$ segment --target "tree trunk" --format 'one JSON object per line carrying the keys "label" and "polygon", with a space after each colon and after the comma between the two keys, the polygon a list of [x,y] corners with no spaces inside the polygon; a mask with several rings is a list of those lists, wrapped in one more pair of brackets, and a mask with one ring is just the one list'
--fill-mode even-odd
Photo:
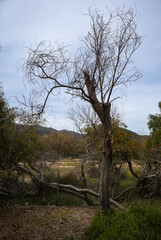
{"label": "tree trunk", "polygon": [[112,159],[113,139],[111,123],[110,112],[110,104],[104,106],[103,117],[101,120],[104,128],[104,145],[103,154],[101,171],[101,175],[99,191],[100,203],[102,210],[108,210],[110,207],[110,171],[112,160]]}
{"label": "tree trunk", "polygon": [[110,184],[110,168],[112,161],[112,157],[113,139],[111,123],[111,115],[110,117],[111,104],[110,102],[104,103],[100,103],[97,98],[94,83],[90,78],[89,72],[88,71],[84,71],[84,76],[85,82],[90,98],[90,102],[93,108],[99,117],[103,126],[104,130],[104,142],[103,155],[101,173],[99,192],[100,203],[102,210],[106,210],[110,208],[110,198],[109,194]]}

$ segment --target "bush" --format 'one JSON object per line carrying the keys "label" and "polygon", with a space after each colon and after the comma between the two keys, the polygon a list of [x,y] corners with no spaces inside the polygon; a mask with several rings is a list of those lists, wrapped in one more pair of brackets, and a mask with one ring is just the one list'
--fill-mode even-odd
{"label": "bush", "polygon": [[53,182],[57,182],[57,172],[52,169],[47,169],[44,174],[45,180],[49,183]]}
{"label": "bush", "polygon": [[[76,170],[78,169],[73,169],[75,170],[65,172],[60,171],[59,173],[59,183],[62,184],[70,184],[75,186],[79,186],[80,184],[80,173]],[[55,182],[57,182],[58,180],[58,175],[57,171],[52,169],[48,169],[45,173],[44,176],[46,181],[50,183]]]}
{"label": "bush", "polygon": [[103,213],[97,213],[94,218],[90,226],[86,231],[83,237],[84,240],[153,240],[157,240],[161,239],[161,212],[153,207],[148,207],[143,205],[135,204],[130,207],[128,212],[123,212],[118,210],[110,209],[107,215]]}
{"label": "bush", "polygon": [[70,184],[75,186],[79,186],[80,184],[79,180],[79,176],[76,172],[72,171],[68,173],[63,175],[64,176],[60,175],[60,183],[63,184]]}

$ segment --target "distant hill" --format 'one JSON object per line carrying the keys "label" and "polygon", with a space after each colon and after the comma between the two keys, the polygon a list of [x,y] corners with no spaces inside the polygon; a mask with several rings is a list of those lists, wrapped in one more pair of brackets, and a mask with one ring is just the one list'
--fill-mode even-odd
{"label": "distant hill", "polygon": [[148,138],[150,136],[146,135],[140,135],[130,130],[123,128],[122,127],[123,130],[131,135],[132,140],[139,140],[144,138]]}
{"label": "distant hill", "polygon": [[74,131],[71,131],[63,129],[64,130],[57,131],[60,133],[74,136],[75,139],[81,139],[82,138],[82,134],[79,133]]}
{"label": "distant hill", "polygon": [[[37,128],[38,130],[38,134],[42,136],[42,135],[46,135],[47,133],[47,135],[54,131],[57,132],[58,132],[62,134],[70,135],[74,136],[75,139],[81,139],[82,137],[83,136],[79,133],[74,131],[64,130],[66,129],[61,130],[57,130],[52,128],[40,126],[38,124]],[[124,131],[130,134],[132,139],[135,140],[139,140],[143,138],[147,138],[150,136],[144,135],[145,136],[137,134],[134,132],[130,130],[122,128]]]}
{"label": "distant hill", "polygon": [[51,134],[51,132],[55,131],[56,132],[58,131],[52,128],[46,127],[45,127],[38,125],[36,126],[38,134],[42,136],[42,135],[46,135]]}
{"label": "distant hill", "polygon": [[39,126],[37,126],[38,134],[42,136],[47,134],[47,135],[52,133],[50,132],[60,132],[58,133],[69,135],[74,136],[75,139],[79,139],[82,138],[82,135],[77,132],[73,131],[65,130],[66,129],[60,130],[61,131],[55,129],[41,126],[37,125]]}

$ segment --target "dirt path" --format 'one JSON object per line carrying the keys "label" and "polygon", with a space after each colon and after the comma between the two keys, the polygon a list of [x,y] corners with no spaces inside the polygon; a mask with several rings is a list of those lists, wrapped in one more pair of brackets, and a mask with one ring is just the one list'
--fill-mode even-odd
{"label": "dirt path", "polygon": [[[0,209],[0,240],[55,240],[74,239],[78,240],[84,231],[89,225],[94,214],[96,210],[95,208],[79,207],[63,207],[49,206],[45,207],[39,206],[30,206],[28,207],[17,207],[11,208],[4,210]],[[72,235],[75,238],[67,238]]]}

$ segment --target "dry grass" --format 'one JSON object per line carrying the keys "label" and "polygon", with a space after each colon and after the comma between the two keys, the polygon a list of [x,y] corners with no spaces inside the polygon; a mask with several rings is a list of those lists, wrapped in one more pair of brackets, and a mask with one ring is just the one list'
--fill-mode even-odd
{"label": "dry grass", "polygon": [[81,162],[81,159],[73,159],[67,158],[63,158],[61,159],[54,164],[52,166],[50,163],[50,168],[54,169],[58,169],[67,168],[72,169],[76,167],[76,166],[80,166]]}

